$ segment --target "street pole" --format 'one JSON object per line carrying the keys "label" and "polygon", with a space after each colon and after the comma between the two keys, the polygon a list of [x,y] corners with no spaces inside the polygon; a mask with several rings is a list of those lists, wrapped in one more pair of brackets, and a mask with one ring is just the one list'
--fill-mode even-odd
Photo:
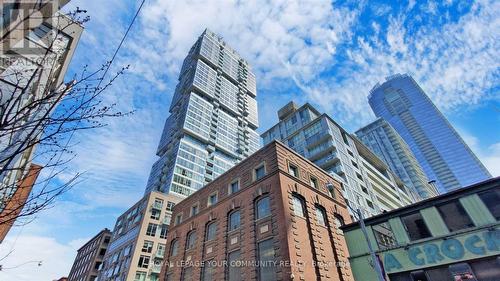
{"label": "street pole", "polygon": [[[349,209],[354,212],[358,216],[361,228],[368,246],[369,250],[373,263],[374,268],[377,274],[377,277],[378,281],[386,281],[386,280],[379,262],[377,257],[374,251],[370,241],[368,235],[361,210],[359,208],[355,210],[348,204],[346,204]],[[329,183],[328,185],[327,183],[327,188],[330,192],[334,192],[334,188],[333,184]]]}
{"label": "street pole", "polygon": [[363,216],[361,210],[358,208],[356,212],[359,218],[359,222],[366,241],[368,245],[369,251],[372,259],[373,265],[377,274],[378,280],[381,281],[386,281],[386,280],[379,262],[377,257],[374,251],[369,238],[367,230],[365,225]]}

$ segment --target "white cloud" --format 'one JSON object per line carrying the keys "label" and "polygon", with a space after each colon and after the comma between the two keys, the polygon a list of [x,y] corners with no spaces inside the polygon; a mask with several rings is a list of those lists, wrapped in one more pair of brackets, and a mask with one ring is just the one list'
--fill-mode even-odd
{"label": "white cloud", "polygon": [[[0,273],[0,280],[38,281],[43,281],[56,280],[69,274],[77,249],[83,245],[88,239],[77,239],[65,244],[61,243],[50,237],[26,235],[22,235],[18,237],[8,237],[2,244],[0,251],[0,257],[6,257],[0,263],[3,267]],[[42,261],[41,266],[38,266],[38,261]],[[14,251],[8,254],[13,247]]]}

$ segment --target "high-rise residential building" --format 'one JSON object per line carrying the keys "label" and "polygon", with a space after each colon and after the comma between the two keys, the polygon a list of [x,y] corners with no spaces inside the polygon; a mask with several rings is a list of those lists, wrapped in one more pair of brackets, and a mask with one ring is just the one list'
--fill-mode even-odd
{"label": "high-rise residential building", "polygon": [[355,132],[356,136],[372,151],[389,166],[392,171],[403,181],[406,186],[410,188],[419,195],[423,199],[432,197],[437,195],[437,191],[434,186],[428,183],[427,177],[407,144],[388,122],[381,118],[378,119]]}
{"label": "high-rise residential building", "polygon": [[97,279],[98,271],[100,268],[108,246],[110,242],[112,234],[110,230],[106,228],[101,231],[86,243],[79,249],[67,280],[70,281],[93,281]]}
{"label": "high-rise residential building", "polygon": [[182,200],[182,198],[173,194],[168,194],[152,191],[146,195],[118,218],[115,225],[112,238],[105,255],[98,277],[98,281],[126,281],[130,280],[143,281],[151,281],[158,280],[161,267],[163,260],[168,229],[170,223],[173,206]]}
{"label": "high-rise residential building", "polygon": [[435,181],[437,187],[440,192],[445,192],[490,178],[490,174],[444,116],[433,103],[412,77],[406,74],[397,74],[387,78],[386,82],[374,86],[369,95],[369,103],[376,116],[384,119],[391,124],[408,145],[414,154],[430,181]]}
{"label": "high-rise residential building", "polygon": [[275,280],[316,280],[353,281],[347,258],[345,239],[339,227],[350,221],[346,203],[341,193],[341,185],[336,179],[313,163],[279,142],[273,141],[240,163],[175,206],[172,215],[174,219],[167,238],[167,261],[162,267],[161,280],[225,280],[229,281],[250,280],[270,281]]}
{"label": "high-rise residential building", "polygon": [[[58,11],[62,7],[67,4],[69,0],[17,1],[2,1],[2,12],[0,34],[0,116],[3,121],[0,131],[0,212],[4,213],[6,207],[11,199],[15,195],[24,179],[29,176],[30,171],[35,170],[39,171],[39,167],[31,164],[37,141],[42,133],[38,120],[53,109],[56,98],[52,101],[52,97],[63,96],[68,87],[63,80],[83,29],[80,25]],[[21,209],[24,205],[25,201],[16,203]],[[15,213],[18,209],[11,209],[12,214],[6,214],[10,216]],[[31,186],[24,187],[31,190]],[[44,101],[47,96],[51,98]]]}
{"label": "high-rise residential building", "polygon": [[258,149],[260,144],[256,130],[258,126],[258,120],[256,96],[256,81],[249,64],[224,42],[221,37],[206,29],[190,50],[182,65],[178,82],[170,107],[170,115],[166,121],[157,152],[159,160],[153,165],[146,189],[146,193],[152,190],[188,196]]}
{"label": "high-rise residential building", "polygon": [[[401,182],[397,182],[395,177],[387,168],[380,164],[381,160],[363,159],[368,153],[358,151],[358,147],[364,147],[361,143],[356,144],[355,138],[348,133],[338,124],[326,114],[321,114],[308,103],[299,108],[295,103],[291,102],[278,111],[279,122],[270,129],[262,134],[263,144],[267,144],[276,139],[281,141],[329,173],[343,184],[344,197],[352,208],[362,210],[365,216],[371,216],[387,210],[404,206],[415,201],[413,195]],[[369,155],[374,159],[378,159],[375,155]],[[378,200],[385,197],[383,201]]]}

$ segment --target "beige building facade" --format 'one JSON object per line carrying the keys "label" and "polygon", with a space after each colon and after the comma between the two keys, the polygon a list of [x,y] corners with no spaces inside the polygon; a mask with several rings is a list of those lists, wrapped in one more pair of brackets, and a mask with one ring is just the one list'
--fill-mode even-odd
{"label": "beige building facade", "polygon": [[153,191],[146,195],[118,218],[114,227],[112,240],[105,256],[103,266],[101,267],[98,280],[101,281],[130,281],[128,280],[145,281],[158,280],[161,267],[163,260],[168,229],[171,218],[171,211],[174,205],[178,203],[182,198],[175,195],[162,193]]}

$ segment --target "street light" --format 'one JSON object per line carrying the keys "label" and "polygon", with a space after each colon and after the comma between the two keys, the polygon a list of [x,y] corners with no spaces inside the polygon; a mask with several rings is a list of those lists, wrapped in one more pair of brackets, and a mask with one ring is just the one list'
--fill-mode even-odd
{"label": "street light", "polygon": [[[377,274],[377,279],[380,281],[386,281],[386,280],[379,262],[377,257],[370,242],[364,221],[363,215],[360,209],[359,208],[355,210],[348,204],[346,204],[349,209],[355,214],[357,214],[361,228],[368,246],[371,257],[373,262],[374,268]],[[328,183],[326,187],[328,187],[327,188],[331,194],[335,194],[334,191],[334,185],[330,183]]]}

